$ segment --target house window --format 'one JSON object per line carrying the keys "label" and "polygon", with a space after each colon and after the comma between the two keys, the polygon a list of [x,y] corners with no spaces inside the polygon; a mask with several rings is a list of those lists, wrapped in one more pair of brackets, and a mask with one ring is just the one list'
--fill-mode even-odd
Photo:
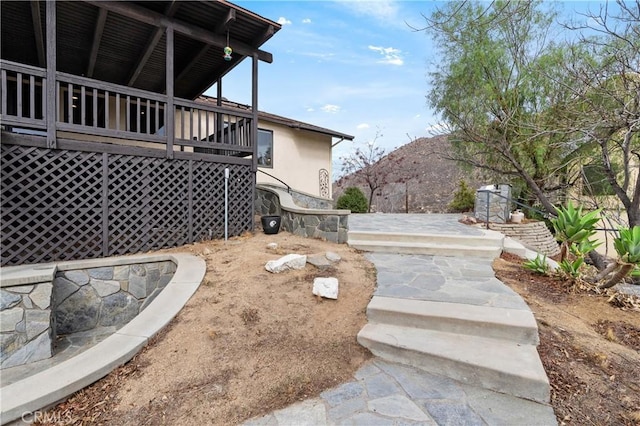
{"label": "house window", "polygon": [[258,161],[257,159],[258,166],[263,167],[273,168],[273,132],[269,130],[258,129],[258,144],[257,148],[258,156]]}
{"label": "house window", "polygon": [[[607,178],[603,166],[598,164],[591,164],[583,166],[583,195],[603,196],[612,195],[616,195]],[[616,168],[615,166],[614,166],[614,173]]]}

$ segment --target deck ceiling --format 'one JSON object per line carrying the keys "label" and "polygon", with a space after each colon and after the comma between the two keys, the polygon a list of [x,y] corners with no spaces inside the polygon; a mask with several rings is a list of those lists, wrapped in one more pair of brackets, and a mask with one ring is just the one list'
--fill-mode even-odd
{"label": "deck ceiling", "polygon": [[[261,60],[271,63],[271,55],[259,48],[281,28],[279,24],[225,1],[133,1],[129,2],[77,1],[57,1],[56,17],[57,35],[57,70],[126,86],[162,93],[165,89],[166,26],[174,27],[175,48],[174,61],[174,93],[176,97],[194,99],[226,74],[248,56],[256,55]],[[1,55],[3,59],[44,68],[46,64],[46,1],[1,1]],[[234,50],[231,62],[223,59],[223,48],[227,43],[227,30],[230,46]]]}

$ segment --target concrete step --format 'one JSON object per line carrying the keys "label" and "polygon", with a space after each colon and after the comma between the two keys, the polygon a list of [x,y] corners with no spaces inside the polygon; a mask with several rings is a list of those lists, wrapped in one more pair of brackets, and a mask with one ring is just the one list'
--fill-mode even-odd
{"label": "concrete step", "polygon": [[362,251],[402,254],[420,254],[424,255],[455,256],[463,256],[490,259],[494,259],[498,257],[502,251],[501,247],[491,246],[471,246],[464,244],[444,244],[436,242],[402,242],[378,240],[355,240],[350,237],[348,241],[349,246]]}
{"label": "concrete step", "polygon": [[433,373],[442,375],[464,383],[539,402],[548,403],[550,399],[550,389],[547,377],[534,345],[525,345],[498,339],[383,324],[366,324],[359,333],[357,338],[359,343],[367,348],[375,355],[386,360],[406,364]]}
{"label": "concrete step", "polygon": [[502,248],[503,242],[505,237],[501,233],[489,230],[482,231],[484,235],[454,235],[450,234],[416,233],[384,232],[362,231],[355,231],[349,230],[348,235],[349,241],[362,241],[360,242],[372,241],[376,242],[381,241],[403,243],[420,243],[425,244],[429,243],[444,246],[450,245],[455,246],[482,247],[498,247]]}
{"label": "concrete step", "polygon": [[367,316],[369,323],[375,323],[440,331],[505,340],[517,343],[535,345],[539,343],[537,324],[531,311],[522,309],[513,309],[479,306],[465,304],[417,300],[388,297],[374,296],[367,307]]}

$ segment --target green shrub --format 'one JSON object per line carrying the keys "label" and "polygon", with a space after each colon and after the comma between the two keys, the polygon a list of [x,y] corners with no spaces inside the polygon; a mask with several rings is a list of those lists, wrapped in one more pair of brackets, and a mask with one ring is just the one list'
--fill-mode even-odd
{"label": "green shrub", "polygon": [[454,212],[463,212],[472,211],[474,207],[475,201],[475,191],[467,185],[466,180],[460,180],[458,190],[454,193],[454,197],[452,201],[448,204],[449,209]]}
{"label": "green shrub", "polygon": [[352,213],[366,213],[368,210],[368,203],[367,199],[365,195],[359,188],[355,187],[348,187],[342,195],[338,198],[336,206],[337,209],[346,209],[351,210]]}
{"label": "green shrub", "polygon": [[543,275],[547,275],[549,270],[549,265],[547,264],[547,260],[546,255],[541,257],[539,253],[535,259],[531,259],[524,262],[523,265],[524,268],[538,274]]}

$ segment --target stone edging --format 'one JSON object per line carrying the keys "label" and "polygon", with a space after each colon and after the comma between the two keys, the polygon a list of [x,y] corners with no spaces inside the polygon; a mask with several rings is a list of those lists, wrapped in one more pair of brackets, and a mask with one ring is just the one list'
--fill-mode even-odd
{"label": "stone edging", "polygon": [[346,243],[348,238],[348,219],[351,210],[315,209],[301,207],[295,203],[293,197],[286,190],[271,186],[256,185],[255,212],[260,215],[278,215],[282,216],[281,228],[295,235],[312,238],[320,238],[337,243]]}
{"label": "stone edging", "polygon": [[[169,260],[178,265],[173,277],[166,287],[145,310],[106,339],[76,356],[22,380],[0,388],[0,414],[2,425],[17,419],[24,413],[41,409],[59,401],[105,376],[114,369],[128,361],[158,332],[166,326],[183,307],[198,288],[206,272],[206,265],[203,259],[184,253],[172,253],[155,255],[141,255],[113,258],[107,258],[42,265],[44,271],[66,270],[164,261]],[[26,283],[28,266],[20,266],[14,271],[15,277],[8,276],[3,272],[3,282],[14,285]],[[40,265],[32,265],[31,269],[39,270]]]}
{"label": "stone edging", "polygon": [[555,239],[544,222],[532,222],[517,224],[506,223],[508,224],[490,223],[490,229],[500,232],[505,235],[521,242],[524,246],[548,256],[554,256],[560,253],[559,247]]}

